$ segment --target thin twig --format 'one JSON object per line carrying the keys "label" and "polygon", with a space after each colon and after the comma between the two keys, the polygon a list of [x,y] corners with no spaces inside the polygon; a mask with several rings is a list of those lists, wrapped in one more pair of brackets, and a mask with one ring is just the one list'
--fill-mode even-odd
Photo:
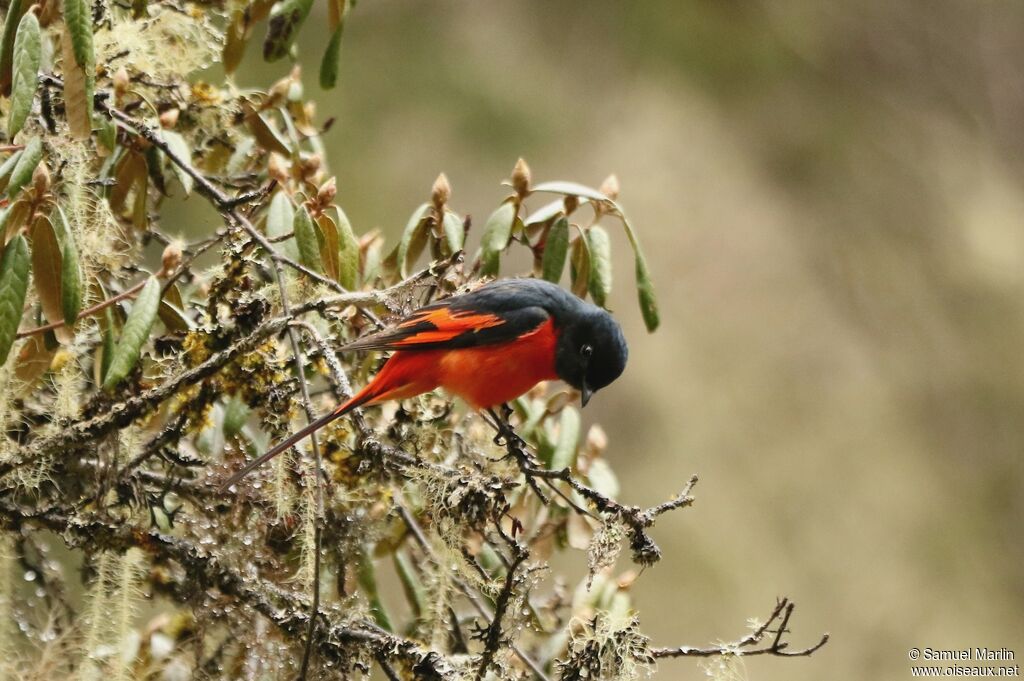
{"label": "thin twig", "polygon": [[[744,656],[767,655],[789,657],[810,656],[827,643],[830,637],[829,633],[824,633],[817,643],[805,649],[794,651],[789,651],[789,643],[783,640],[784,634],[788,632],[788,623],[796,605],[787,598],[781,598],[767,620],[747,635],[733,642],[704,647],[681,646],[673,648],[652,648],[651,653],[654,658],[685,657],[710,657],[731,655]],[[770,633],[774,634],[771,644],[761,647],[756,647]],[[773,630],[772,626],[778,620],[778,626]]]}

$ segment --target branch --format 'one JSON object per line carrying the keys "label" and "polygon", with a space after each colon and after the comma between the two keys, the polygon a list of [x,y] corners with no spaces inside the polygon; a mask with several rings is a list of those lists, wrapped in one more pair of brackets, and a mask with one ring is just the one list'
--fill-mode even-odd
{"label": "branch", "polygon": [[[158,562],[173,562],[180,565],[189,579],[199,587],[170,591],[181,603],[188,603],[189,595],[213,588],[266,617],[288,637],[300,641],[308,629],[310,604],[301,597],[281,589],[272,583],[235,570],[221,557],[190,541],[153,530],[147,531],[124,525],[109,524],[96,517],[85,518],[66,515],[62,510],[22,507],[5,500],[0,500],[0,526],[15,530],[26,524],[36,524],[57,533],[71,549],[86,545],[92,549],[109,550],[121,553],[132,547],[142,548]],[[364,649],[373,657],[398,658],[438,679],[457,679],[456,674],[443,657],[408,640],[388,633],[368,622],[345,624],[332,620],[328,614],[321,612],[319,618],[324,624],[314,643],[319,653],[344,669],[352,660],[349,645]]]}
{"label": "branch", "polygon": [[[829,633],[824,633],[818,642],[812,646],[801,650],[793,651],[789,650],[789,643],[783,640],[784,634],[789,632],[788,625],[796,604],[784,597],[778,601],[768,620],[746,636],[734,642],[705,647],[682,646],[674,648],[653,648],[650,653],[656,658],[687,657],[709,657],[731,655],[741,656],[768,655],[788,657],[810,656],[826,644],[830,637]],[[775,634],[769,644],[757,647],[769,634]],[[776,621],[780,622],[775,629],[770,628]]]}

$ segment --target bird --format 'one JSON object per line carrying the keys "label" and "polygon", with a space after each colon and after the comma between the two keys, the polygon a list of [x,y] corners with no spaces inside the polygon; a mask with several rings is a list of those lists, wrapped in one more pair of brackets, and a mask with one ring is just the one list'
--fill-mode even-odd
{"label": "bird", "polygon": [[491,410],[525,393],[542,381],[560,379],[579,391],[584,408],[594,393],[610,384],[624,372],[629,352],[621,327],[607,310],[585,301],[553,283],[535,277],[494,280],[468,292],[450,296],[417,309],[390,327],[367,335],[339,348],[343,351],[383,350],[393,352],[376,375],[359,391],[325,415],[285,439],[232,475],[221,487],[230,487],[258,466],[357,407],[410,398],[442,387],[477,410]]}

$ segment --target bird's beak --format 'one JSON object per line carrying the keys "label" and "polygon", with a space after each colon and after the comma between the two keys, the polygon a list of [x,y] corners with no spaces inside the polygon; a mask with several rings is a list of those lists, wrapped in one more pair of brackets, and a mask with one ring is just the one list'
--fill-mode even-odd
{"label": "bird's beak", "polygon": [[584,383],[581,389],[581,403],[584,408],[587,405],[593,395],[593,391]]}

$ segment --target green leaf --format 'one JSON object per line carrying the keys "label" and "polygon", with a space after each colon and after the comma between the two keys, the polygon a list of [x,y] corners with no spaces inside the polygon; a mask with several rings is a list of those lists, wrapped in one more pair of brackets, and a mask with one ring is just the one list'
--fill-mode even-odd
{"label": "green leaf", "polygon": [[358,285],[359,257],[359,243],[347,216],[341,208],[337,207],[339,242],[339,265],[338,280],[341,285],[350,291],[356,289]]}
{"label": "green leaf", "polygon": [[13,53],[16,33],[20,22],[24,14],[32,3],[28,0],[12,0],[9,5],[5,19],[2,36],[0,40],[0,94],[9,95],[11,90]]}
{"label": "green leaf", "polygon": [[564,200],[558,199],[549,203],[532,213],[524,220],[524,224],[528,227],[535,224],[545,223],[564,211]]}
{"label": "green leaf", "polygon": [[444,235],[444,241],[447,247],[447,254],[450,255],[462,249],[464,245],[465,228],[463,220],[455,213],[451,211],[445,211],[442,224]]}
{"label": "green leaf", "polygon": [[635,267],[638,296],[642,314],[646,327],[649,332],[656,330],[660,323],[657,301],[644,255],[637,246],[635,253]]}
{"label": "green leaf", "polygon": [[80,260],[75,239],[63,210],[58,206],[51,216],[61,249],[62,262],[61,277],[61,305],[65,324],[69,329],[74,326],[81,308],[82,296],[82,273]]}
{"label": "green leaf", "polygon": [[393,558],[396,571],[400,580],[405,597],[410,606],[414,618],[420,619],[427,608],[427,599],[426,592],[419,577],[412,561],[404,551],[394,551]]}
{"label": "green leaf", "polygon": [[14,198],[30,181],[35,170],[42,158],[43,152],[42,141],[40,137],[32,137],[26,144],[12,172],[7,188],[7,193],[10,198]]}
{"label": "green leaf", "polygon": [[322,273],[321,259],[319,241],[316,230],[311,217],[305,206],[301,206],[294,214],[293,229],[299,253],[299,261],[313,272]]}
{"label": "green leaf", "polygon": [[313,0],[282,0],[273,7],[269,18],[267,35],[263,47],[264,60],[271,62],[281,59],[288,53],[292,46],[299,30],[306,19],[313,4]]}
{"label": "green leaf", "polygon": [[9,179],[23,152],[22,150],[18,150],[11,155],[0,167],[0,192],[6,187]]}
{"label": "green leaf", "polygon": [[108,152],[113,152],[116,146],[117,138],[117,131],[116,124],[108,118],[104,117],[100,117],[98,121],[98,130],[97,139]]}
{"label": "green leaf", "polygon": [[587,230],[587,237],[590,253],[589,291],[595,303],[602,307],[606,307],[607,298],[611,291],[612,285],[612,258],[610,238],[607,232],[599,225],[594,225]]}
{"label": "green leaf", "polygon": [[113,307],[109,306],[104,309],[101,325],[102,338],[100,363],[100,377],[106,376],[109,370],[114,354],[116,346],[114,335],[115,323],[114,318]]}
{"label": "green leaf", "polygon": [[65,23],[69,32],[75,61],[86,73],[95,72],[95,61],[93,43],[92,10],[91,5],[87,0],[63,0]]}
{"label": "green leaf", "polygon": [[322,88],[328,90],[334,88],[337,82],[340,59],[340,50],[343,31],[343,24],[334,30],[328,43],[321,62],[319,74],[319,81]]}
{"label": "green leaf", "polygon": [[562,410],[559,423],[559,431],[550,462],[550,470],[560,470],[574,466],[580,436],[581,424],[579,412],[571,407],[567,407]]}
{"label": "green leaf", "polygon": [[235,394],[228,399],[224,408],[223,425],[223,434],[225,438],[230,438],[239,433],[246,424],[251,411],[246,402]]}
{"label": "green leaf", "polygon": [[[274,195],[269,207],[266,220],[265,229],[269,238],[274,239],[293,233],[293,225],[295,218],[295,210],[286,192],[280,191]],[[299,260],[298,246],[293,236],[279,243],[280,247],[286,256],[293,260]]]}
{"label": "green leaf", "polygon": [[104,389],[110,390],[127,377],[139,361],[142,348],[148,339],[152,327],[157,317],[161,294],[161,285],[156,277],[150,276],[135,301],[129,313],[116,346],[102,385]]}
{"label": "green leaf", "polygon": [[494,276],[499,272],[500,254],[508,245],[518,208],[514,201],[509,200],[505,202],[494,211],[484,225],[481,245],[483,266],[481,270],[481,274]]}
{"label": "green leaf", "polygon": [[536,185],[531,190],[535,192],[544,192],[578,196],[604,203],[611,208],[613,212],[622,222],[635,255],[636,282],[641,310],[648,332],[656,330],[660,323],[656,299],[647,264],[635,232],[618,203],[612,200],[599,191],[586,186],[570,182],[556,181]]}
{"label": "green leaf", "polygon": [[553,193],[576,196],[607,203],[614,203],[611,199],[599,191],[584,185],[572,182],[562,181],[552,181],[531,187],[531,192]]}
{"label": "green leaf", "polygon": [[39,21],[33,12],[27,12],[20,21],[14,43],[13,60],[12,89],[8,125],[8,138],[13,139],[22,128],[30,112],[37,88],[38,76],[41,60],[41,35]]}
{"label": "green leaf", "polygon": [[606,496],[614,499],[618,496],[620,489],[619,482],[616,475],[608,463],[602,458],[596,458],[590,462],[587,472],[587,478],[593,488],[597,491]]}
{"label": "green leaf", "polygon": [[422,203],[414,212],[407,223],[399,244],[397,252],[397,264],[400,274],[404,279],[408,274],[408,267],[418,259],[426,245],[428,234],[427,226],[431,207],[429,203]]}
{"label": "green leaf", "polygon": [[0,364],[6,362],[22,317],[28,284],[30,267],[30,256],[27,242],[23,236],[18,233],[6,246],[0,259]]}
{"label": "green leaf", "polygon": [[548,232],[542,258],[542,276],[545,280],[555,283],[559,282],[563,274],[568,250],[569,236],[569,225],[567,217],[563,216],[556,220]]}
{"label": "green leaf", "polygon": [[357,575],[358,582],[369,602],[370,613],[377,625],[389,632],[393,631],[393,628],[378,590],[375,566],[370,551],[365,548],[359,557]]}
{"label": "green leaf", "polygon": [[[180,134],[174,131],[168,130],[162,130],[160,134],[171,152],[178,158],[191,165],[191,151],[188,144]],[[186,195],[190,194],[194,185],[194,180],[192,176],[176,163],[167,159],[175,175],[185,191]]]}

